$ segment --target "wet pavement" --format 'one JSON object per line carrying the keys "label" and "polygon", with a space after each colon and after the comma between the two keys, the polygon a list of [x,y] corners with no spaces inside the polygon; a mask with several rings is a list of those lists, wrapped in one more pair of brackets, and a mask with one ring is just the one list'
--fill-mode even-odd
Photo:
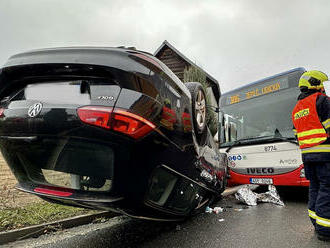
{"label": "wet pavement", "polygon": [[211,213],[204,213],[180,223],[160,223],[136,220],[125,217],[118,217],[102,223],[92,224],[58,232],[54,234],[44,235],[37,239],[31,239],[13,243],[5,247],[131,247],[201,247],[205,248],[212,247],[228,247],[247,248],[264,247],[271,248],[275,247],[298,248],[330,247],[330,243],[317,240],[316,236],[307,215],[307,191],[300,188],[280,188],[279,191],[283,201],[286,205],[284,207],[267,203],[263,203],[250,207],[241,204],[232,196],[228,196],[214,206],[224,207],[225,211],[219,214]]}

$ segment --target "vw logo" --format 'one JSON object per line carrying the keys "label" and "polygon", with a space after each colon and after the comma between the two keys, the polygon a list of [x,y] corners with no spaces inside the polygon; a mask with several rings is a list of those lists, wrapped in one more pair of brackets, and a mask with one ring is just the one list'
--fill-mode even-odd
{"label": "vw logo", "polygon": [[28,114],[29,117],[34,117],[36,116],[41,112],[42,108],[42,104],[40,103],[37,103],[33,104],[33,105],[29,107]]}

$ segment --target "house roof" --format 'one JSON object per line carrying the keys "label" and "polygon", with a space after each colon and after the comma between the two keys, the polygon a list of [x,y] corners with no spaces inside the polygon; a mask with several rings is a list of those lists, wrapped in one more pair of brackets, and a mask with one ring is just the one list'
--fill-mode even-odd
{"label": "house roof", "polygon": [[166,46],[170,48],[172,50],[178,55],[185,61],[192,66],[194,66],[203,71],[210,80],[217,84],[218,84],[218,81],[213,77],[197,65],[184,55],[167,41],[168,40],[164,40],[164,41],[159,48],[155,51],[154,56],[158,57],[157,56],[164,47]]}

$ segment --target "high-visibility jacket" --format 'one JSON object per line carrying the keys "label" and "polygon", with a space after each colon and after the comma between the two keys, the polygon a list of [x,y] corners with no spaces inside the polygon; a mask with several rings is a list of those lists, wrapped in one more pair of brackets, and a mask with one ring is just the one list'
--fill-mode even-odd
{"label": "high-visibility jacket", "polygon": [[329,148],[323,149],[321,144],[327,140],[328,136],[326,131],[319,118],[316,106],[316,101],[319,96],[324,94],[318,92],[298,101],[292,112],[292,120],[296,130],[296,134],[298,139],[299,145],[302,150],[302,153],[322,152],[324,150],[324,152],[329,152]]}

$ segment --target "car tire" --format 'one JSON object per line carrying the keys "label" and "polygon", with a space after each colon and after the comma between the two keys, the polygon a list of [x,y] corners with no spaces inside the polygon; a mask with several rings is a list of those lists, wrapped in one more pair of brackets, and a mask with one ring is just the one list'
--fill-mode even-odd
{"label": "car tire", "polygon": [[207,115],[206,96],[205,92],[201,84],[197,82],[190,82],[185,84],[191,94],[192,109],[193,123],[195,134],[198,136],[202,135],[206,130],[207,123],[206,122]]}

